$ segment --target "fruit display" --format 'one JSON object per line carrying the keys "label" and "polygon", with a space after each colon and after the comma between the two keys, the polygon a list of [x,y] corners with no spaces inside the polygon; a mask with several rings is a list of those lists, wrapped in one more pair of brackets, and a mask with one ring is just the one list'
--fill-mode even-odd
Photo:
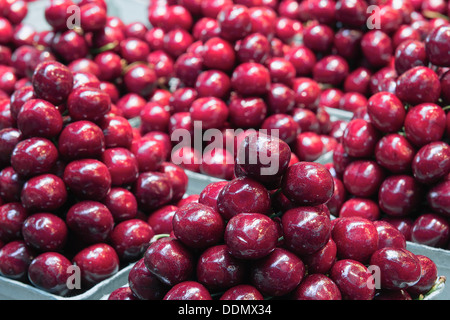
{"label": "fruit display", "polygon": [[[0,0],[0,276],[59,297],[74,297],[93,288],[129,267],[127,285],[110,293],[109,300],[400,300],[423,299],[446,283],[431,255],[413,253],[407,243],[419,244],[429,248],[450,249],[450,112],[450,4],[444,0],[150,0],[139,7],[145,14],[144,22],[112,11],[121,0]],[[34,4],[42,4],[41,23],[37,29],[27,21]],[[195,183],[195,173],[208,182],[199,192],[189,192],[189,183]]]}

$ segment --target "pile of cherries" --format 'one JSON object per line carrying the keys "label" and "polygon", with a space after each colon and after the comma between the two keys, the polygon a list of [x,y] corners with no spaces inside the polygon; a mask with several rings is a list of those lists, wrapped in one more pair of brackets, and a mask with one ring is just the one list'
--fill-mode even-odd
{"label": "pile of cherries", "polygon": [[[277,299],[302,300],[357,300],[390,299],[409,300],[422,297],[435,287],[438,277],[436,264],[429,257],[415,254],[406,249],[406,240],[402,233],[389,223],[354,216],[332,219],[326,203],[331,199],[334,191],[333,176],[325,166],[319,163],[303,161],[290,165],[290,146],[277,138],[257,133],[247,136],[239,147],[236,166],[239,176],[229,181],[212,182],[202,191],[197,199],[186,203],[178,208],[167,225],[171,233],[155,235],[142,258],[132,267],[128,276],[128,285],[118,288],[108,295],[109,300],[250,300]],[[251,152],[256,152],[258,157],[279,147],[280,154],[278,171],[269,177],[263,174],[263,169],[268,167],[261,160],[251,164],[247,161]]]}
{"label": "pile of cherries", "polygon": [[[8,66],[2,66],[6,71],[2,75],[2,86],[9,80],[12,87],[9,91],[3,86],[0,139],[0,276],[24,282],[50,293],[62,296],[79,294],[117,273],[124,266],[140,258],[159,227],[159,222],[149,215],[164,205],[176,205],[185,195],[188,183],[184,169],[168,161],[170,148],[166,147],[166,137],[154,134],[143,137],[137,135],[128,120],[114,108],[112,95],[103,87],[100,79],[92,73],[77,70],[90,65],[87,58],[74,64],[67,64],[69,59],[55,49],[44,48],[34,37],[31,44],[18,44],[12,40],[4,42],[2,52],[12,51]],[[68,49],[62,38],[76,35],[85,42],[88,30],[105,30],[106,20],[96,25],[82,25],[85,37],[74,31],[61,31],[54,23],[60,12],[63,1],[52,1],[45,13],[47,20],[54,28],[53,45]],[[85,1],[80,4],[83,22],[95,23],[88,15],[104,10],[97,2]],[[0,6],[15,6],[15,1],[0,3]],[[68,283],[71,276],[80,277]],[[2,35],[8,30],[2,29]],[[70,284],[77,288],[72,290]]]}

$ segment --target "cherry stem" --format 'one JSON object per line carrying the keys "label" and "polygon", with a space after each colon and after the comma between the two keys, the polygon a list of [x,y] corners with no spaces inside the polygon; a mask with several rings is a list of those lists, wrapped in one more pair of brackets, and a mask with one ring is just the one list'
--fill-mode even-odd
{"label": "cherry stem", "polygon": [[170,237],[170,234],[156,234],[158,235],[154,235],[150,241],[150,243],[153,243],[162,238],[169,237]]}
{"label": "cherry stem", "polygon": [[446,277],[444,276],[440,276],[436,282],[430,290],[425,294],[421,294],[418,299],[419,300],[423,300],[428,296],[440,288],[440,286],[446,282]]}
{"label": "cherry stem", "polygon": [[444,111],[449,110],[450,110],[450,105],[443,107],[443,109]]}
{"label": "cherry stem", "polygon": [[104,52],[109,51],[115,49],[118,45],[118,41],[114,41],[114,42],[109,43],[99,48],[96,48],[92,49],[92,53],[96,55],[101,53]]}

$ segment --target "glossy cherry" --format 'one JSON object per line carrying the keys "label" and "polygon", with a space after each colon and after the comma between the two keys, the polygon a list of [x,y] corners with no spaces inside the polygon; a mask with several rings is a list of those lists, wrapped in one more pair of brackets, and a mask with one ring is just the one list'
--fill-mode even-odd
{"label": "glossy cherry", "polygon": [[149,271],[157,277],[164,284],[172,286],[187,280],[192,276],[195,271],[194,266],[194,262],[192,254],[179,240],[171,237],[164,237],[150,244],[150,245],[144,255],[144,262]]}
{"label": "glossy cherry", "polygon": [[369,198],[359,198],[351,198],[345,201],[340,208],[338,216],[341,217],[347,217],[358,216],[366,219],[371,221],[375,221],[379,219],[381,215],[377,202]]}
{"label": "glossy cherry", "polygon": [[387,92],[380,92],[373,95],[368,99],[367,110],[371,123],[380,131],[386,133],[397,132],[402,128],[406,114],[406,110],[401,101],[394,94]]}
{"label": "glossy cherry", "polygon": [[155,210],[164,205],[168,204],[172,199],[173,191],[172,193],[171,183],[169,178],[166,174],[158,172],[142,172],[138,177],[133,186],[133,192],[135,195],[139,206],[142,210],[147,211],[151,211]]}
{"label": "glossy cherry", "polygon": [[378,195],[378,202],[381,210],[390,216],[397,217],[403,217],[407,216],[416,210],[417,210],[422,198],[422,187],[411,175],[393,175],[386,178],[381,184]]}
{"label": "glossy cherry", "polygon": [[382,220],[378,220],[373,222],[377,230],[378,236],[378,250],[385,247],[389,247],[402,248],[406,249],[406,239],[399,229],[398,229],[390,223]]}
{"label": "glossy cherry", "polygon": [[98,243],[87,247],[78,252],[72,259],[72,263],[80,268],[81,276],[81,283],[84,288],[89,288],[106,279],[110,278],[119,271],[119,259],[115,251],[110,245],[103,243]]}
{"label": "glossy cherry", "polygon": [[237,66],[233,71],[231,78],[231,85],[234,90],[239,93],[245,96],[259,96],[265,94],[269,90],[271,81],[269,72],[267,68],[263,65],[259,63],[251,62],[244,62]]}
{"label": "glossy cherry", "polygon": [[264,298],[262,294],[253,286],[252,285],[240,284],[228,289],[224,292],[220,298],[220,300],[263,300]]}
{"label": "glossy cherry", "polygon": [[295,290],[293,294],[293,299],[298,300],[341,300],[342,298],[341,293],[337,285],[328,276],[321,274],[310,274],[305,277],[300,284]]}
{"label": "glossy cherry", "polygon": [[448,221],[443,217],[437,214],[433,213],[424,213],[417,218],[412,226],[411,233],[411,239],[413,242],[418,243],[432,247],[442,248],[446,247],[450,238],[450,225]]}
{"label": "glossy cherry", "polygon": [[217,207],[221,215],[227,220],[228,220],[240,213],[254,213],[269,214],[271,202],[269,193],[263,185],[253,179],[245,177],[241,177],[232,180],[225,186],[223,188],[220,192],[217,199]]}
{"label": "glossy cherry", "polygon": [[26,244],[23,240],[16,240],[6,243],[0,250],[0,275],[10,279],[21,281],[26,281],[27,279],[29,266],[37,254],[35,251],[28,246]]}
{"label": "glossy cherry", "polygon": [[34,286],[44,291],[61,296],[65,296],[71,291],[67,285],[70,275],[70,269],[73,265],[69,259],[60,253],[54,252],[46,252],[40,254],[33,259],[28,269],[28,279]]}
{"label": "glossy cherry", "polygon": [[172,287],[166,294],[162,300],[213,300],[208,290],[201,283],[194,281],[184,281],[177,284]]}
{"label": "glossy cherry", "polygon": [[419,150],[414,157],[412,163],[412,171],[414,176],[417,181],[426,184],[432,184],[438,182],[442,178],[446,176],[450,170],[450,146],[446,143],[442,141],[436,141],[428,144],[419,149]]}
{"label": "glossy cherry", "polygon": [[435,72],[427,67],[422,66],[418,66],[410,69],[399,76],[396,82],[396,88],[395,93],[399,99],[406,103],[414,105],[428,102],[429,103],[436,103],[440,97],[441,91],[441,87],[439,79]]}
{"label": "glossy cherry", "polygon": [[413,295],[426,294],[435,284],[438,277],[438,272],[436,263],[428,257],[423,255],[417,254],[416,256],[419,260],[421,268],[421,273],[420,280],[415,284],[406,289],[409,294]]}
{"label": "glossy cherry", "polygon": [[375,127],[369,122],[363,119],[353,119],[348,123],[345,131],[342,137],[342,143],[345,150],[348,155],[352,157],[368,157],[372,156],[377,142],[379,138],[379,133]]}
{"label": "glossy cherry", "polygon": [[393,173],[403,173],[411,171],[411,165],[416,152],[416,150],[411,144],[408,139],[401,135],[396,133],[392,133],[385,136],[379,140],[375,149],[375,157],[379,165]]}
{"label": "glossy cherry", "polygon": [[438,183],[430,188],[427,194],[427,202],[432,209],[436,212],[444,216],[449,216],[450,214],[449,199],[450,201],[450,181],[446,180]]}
{"label": "glossy cherry", "polygon": [[55,251],[57,252],[62,250],[66,244],[68,237],[68,229],[65,221],[61,218],[53,214],[47,213],[37,213],[28,217],[24,222],[22,228],[22,233],[24,241],[31,247],[42,252]]}
{"label": "glossy cherry", "polygon": [[330,273],[330,277],[337,285],[342,296],[343,300],[372,300],[375,295],[375,286],[369,286],[373,281],[371,273],[365,265],[357,261],[350,259],[343,259],[336,262],[331,269]]}
{"label": "glossy cherry", "polygon": [[169,289],[169,287],[165,285],[155,276],[147,269],[144,262],[144,258],[140,258],[133,266],[130,270],[128,277],[129,288],[134,296],[141,300],[161,300]]}
{"label": "glossy cherry", "polygon": [[[311,254],[317,251],[327,244],[330,236],[331,228],[331,223],[324,206],[304,206],[287,210],[281,218],[282,227],[285,244],[289,250],[299,255]],[[317,231],[313,233],[308,232],[312,228]]]}
{"label": "glossy cherry", "polygon": [[409,109],[404,121],[404,125],[406,138],[418,147],[421,147],[428,143],[441,140],[445,132],[446,122],[446,118],[444,110],[439,105],[432,103],[421,103]]}
{"label": "glossy cherry", "polygon": [[56,61],[47,61],[38,65],[34,72],[32,79],[32,83],[36,97],[50,102],[56,105],[63,103],[67,99],[73,88],[73,75],[69,68],[62,64]]}
{"label": "glossy cherry", "polygon": [[18,240],[23,238],[22,233],[22,227],[24,222],[27,218],[29,214],[20,202],[9,202],[11,203],[6,203],[0,206],[0,240],[6,243],[11,241]]}
{"label": "glossy cherry", "polygon": [[281,187],[283,194],[292,201],[300,205],[313,206],[321,204],[324,204],[329,201],[334,191],[334,183],[332,175],[326,167],[318,163],[306,162],[298,162],[288,168],[282,180]]}

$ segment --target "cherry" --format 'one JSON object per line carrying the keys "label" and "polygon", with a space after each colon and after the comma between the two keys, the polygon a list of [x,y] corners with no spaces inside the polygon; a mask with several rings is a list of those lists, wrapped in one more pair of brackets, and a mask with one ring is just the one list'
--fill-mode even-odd
{"label": "cherry", "polygon": [[75,4],[70,0],[52,0],[46,5],[45,10],[45,18],[48,24],[55,30],[63,30],[67,28],[67,22],[70,15],[70,10],[67,9],[71,6]]}
{"label": "cherry", "polygon": [[343,83],[348,75],[349,71],[349,67],[347,61],[341,57],[337,55],[328,55],[323,58],[316,63],[312,71],[313,75],[313,79],[318,82],[332,85],[337,86]]}
{"label": "cherry", "polygon": [[404,123],[406,138],[412,142],[415,146],[421,147],[428,143],[441,140],[445,132],[446,122],[446,118],[444,110],[439,105],[432,103],[421,103],[409,109],[406,115]]}
{"label": "cherry", "polygon": [[253,286],[245,284],[240,284],[230,288],[224,292],[220,298],[220,300],[235,300],[233,301],[240,300],[263,300],[264,298],[262,294]]}
{"label": "cherry", "polygon": [[303,26],[300,21],[293,19],[285,17],[280,16],[275,22],[275,36],[282,41],[287,44],[294,43],[298,40],[299,34],[301,34],[303,30]]}
{"label": "cherry", "polygon": [[61,296],[65,296],[71,291],[67,285],[67,281],[69,280],[70,272],[69,268],[73,266],[69,259],[60,253],[54,252],[46,252],[38,255],[32,260],[28,268],[28,278],[32,285],[47,292]]}
{"label": "cherry", "polygon": [[166,294],[162,300],[213,300],[209,292],[203,285],[198,282],[194,281],[184,281],[174,285]]}
{"label": "cherry", "polygon": [[378,202],[381,210],[389,216],[398,217],[403,217],[407,216],[416,210],[421,202],[421,187],[417,181],[412,176],[406,175],[394,175],[386,178],[381,184],[378,195]]}
{"label": "cherry", "polygon": [[414,285],[407,288],[407,292],[413,295],[425,294],[435,285],[438,274],[436,263],[426,256],[417,254],[416,256],[419,260],[421,268],[421,273],[420,280]]}
{"label": "cherry", "polygon": [[348,192],[355,196],[360,197],[369,197],[377,193],[380,186],[384,179],[385,175],[382,167],[372,160],[355,160],[348,165],[345,169],[343,177],[343,182]]}
{"label": "cherry", "polygon": [[331,279],[338,287],[343,300],[373,300],[375,293],[375,286],[371,286],[373,280],[371,273],[365,265],[357,261],[350,259],[343,259],[336,262],[331,269],[330,274]]}
{"label": "cherry", "polygon": [[201,97],[195,100],[192,104],[190,108],[190,112],[192,121],[201,121],[202,127],[204,129],[222,128],[224,125],[229,113],[228,108],[224,101],[213,95],[207,97],[203,97],[200,89],[199,94]]}
{"label": "cherry", "polygon": [[450,215],[449,205],[450,193],[450,183],[447,179],[447,181],[443,181],[436,184],[432,186],[429,190],[427,194],[427,202],[430,207],[437,213],[446,216]]}
{"label": "cherry", "polygon": [[245,280],[247,270],[247,266],[243,261],[236,258],[230,254],[227,245],[216,245],[207,248],[200,256],[197,263],[196,272],[196,276],[199,282],[205,286],[211,292],[230,288],[240,284]]}
{"label": "cherry", "polygon": [[388,34],[381,30],[371,30],[363,35],[361,39],[361,49],[365,58],[372,67],[377,68],[385,67],[389,62],[393,55],[393,50],[392,41]]}
{"label": "cherry", "polygon": [[392,133],[385,136],[379,140],[375,149],[375,157],[379,165],[393,173],[405,173],[410,171],[412,162],[416,152],[415,148],[411,144],[408,139],[401,135],[396,133]]}
{"label": "cherry", "polygon": [[168,204],[171,200],[173,194],[169,177],[166,174],[158,172],[144,172],[140,173],[136,181],[133,186],[133,193],[135,194],[138,205],[143,211],[150,212],[159,208],[164,205]]}
{"label": "cherry", "polygon": [[243,5],[236,4],[231,6],[225,6],[217,13],[217,18],[221,32],[220,33],[221,37],[228,41],[235,41],[243,38],[250,33],[252,27],[251,22],[250,15],[247,7]]}
{"label": "cherry", "polygon": [[426,52],[429,59],[432,64],[439,66],[447,67],[450,66],[450,61],[447,55],[444,53],[449,51],[448,45],[450,36],[450,27],[447,25],[443,25],[432,30],[426,40]]}
{"label": "cherry", "polygon": [[105,137],[101,128],[93,122],[85,120],[70,122],[61,132],[58,139],[58,150],[61,157],[66,160],[70,160],[88,158],[99,158],[105,150]]}
{"label": "cherry", "polygon": [[266,60],[265,63],[269,71],[272,83],[280,83],[285,85],[290,86],[296,75],[296,70],[293,64],[284,57],[271,57]]}
{"label": "cherry", "polygon": [[133,129],[129,121],[125,117],[116,115],[106,115],[99,123],[99,127],[101,128],[105,141],[105,148],[115,148],[120,147],[130,149],[133,138]]}
{"label": "cherry", "polygon": [[97,65],[100,71],[98,76],[100,80],[104,81],[108,81],[113,80],[117,78],[121,75],[122,69],[121,56],[113,51],[105,51],[95,56],[94,61]]}
{"label": "cherry", "polygon": [[173,205],[165,205],[160,208],[152,212],[148,216],[147,223],[151,226],[155,234],[170,234],[173,230],[173,222],[172,224],[173,217],[178,208],[177,206]]}
{"label": "cherry", "polygon": [[264,64],[271,54],[271,46],[269,41],[267,37],[260,33],[251,33],[244,38],[239,42],[238,47],[236,52],[238,60],[242,63],[247,62],[252,62]]}
{"label": "cherry", "polygon": [[364,67],[359,67],[349,73],[344,82],[344,91],[349,92],[354,92],[366,95],[369,93],[369,88],[371,75],[371,71]]}
{"label": "cherry", "polygon": [[292,112],[292,116],[294,120],[294,121],[298,123],[300,128],[300,132],[313,132],[318,134],[320,131],[320,124],[316,113],[313,111],[309,109],[301,108],[295,108]]}
{"label": "cherry", "polygon": [[149,136],[144,136],[138,139],[133,140],[130,147],[130,151],[134,154],[138,164],[138,168],[140,172],[151,171],[157,171],[160,167],[162,163],[166,158],[167,154],[167,151],[164,146],[163,142],[154,139]]}
{"label": "cherry", "polygon": [[205,16],[200,18],[194,23],[192,30],[192,34],[194,38],[195,39],[204,42],[210,39],[211,38],[220,36],[220,30],[217,19],[206,17]]}
{"label": "cherry", "polygon": [[260,127],[267,115],[268,111],[268,106],[263,98],[255,97],[233,97],[228,106],[229,116],[229,120],[233,127],[245,129],[251,128]]}
{"label": "cherry", "polygon": [[22,177],[10,166],[3,169],[0,173],[0,195],[1,199],[5,202],[20,202],[20,196],[22,188],[26,180]]}
{"label": "cherry", "polygon": [[324,24],[315,24],[313,23],[303,29],[303,37],[304,45],[316,53],[320,53],[324,54],[329,53],[333,45],[334,41],[334,33],[333,29],[329,26]]}
{"label": "cherry", "polygon": [[36,98],[45,100],[55,105],[59,105],[65,102],[72,90],[73,86],[73,75],[68,67],[56,61],[46,61],[39,64],[36,68],[32,77],[32,83]]}
{"label": "cherry", "polygon": [[353,216],[351,217],[341,217],[334,225],[331,232],[331,236],[337,247],[337,256],[341,259],[351,259],[362,263],[366,263],[377,249],[378,243],[378,235],[377,230],[372,221],[358,216]]}
{"label": "cherry", "polygon": [[182,243],[191,248],[205,248],[217,243],[222,239],[225,227],[224,220],[220,214],[209,206],[199,203],[190,203],[177,209],[173,217],[173,233]]}
{"label": "cherry", "polygon": [[421,35],[418,30],[417,30],[410,25],[406,24],[402,25],[397,29],[392,36],[392,39],[393,47],[396,48],[403,42],[406,41],[420,41],[421,39]]}
{"label": "cherry", "polygon": [[187,146],[183,146],[179,147],[175,147],[171,155],[171,161],[176,164],[180,166],[184,169],[189,170],[195,172],[200,172],[200,165],[202,161],[202,155],[199,151],[194,148]]}
{"label": "cherry", "polygon": [[184,87],[183,88],[179,88],[174,91],[171,96],[169,101],[169,105],[171,109],[172,109],[174,113],[183,112],[188,112],[192,104],[198,97],[198,92],[194,88]]}
{"label": "cherry", "polygon": [[135,261],[142,257],[149,245],[150,241],[154,235],[153,229],[151,227],[148,223],[139,219],[130,219],[118,223],[111,232],[110,237],[111,244],[117,253],[120,261]]}
{"label": "cherry", "polygon": [[108,94],[105,93],[99,89],[90,87],[80,87],[76,89],[69,95],[67,103],[67,107],[71,118],[76,121],[79,120],[98,121],[111,110],[111,100]]}
{"label": "cherry", "polygon": [[9,202],[11,203],[6,203],[0,206],[0,240],[4,242],[10,242],[16,240],[20,240],[23,238],[22,233],[22,228],[23,224],[28,216],[28,211],[24,208],[20,202]]}
{"label": "cherry", "polygon": [[197,78],[203,70],[203,64],[204,64],[202,55],[197,53],[187,52],[182,54],[175,60],[174,67],[175,76],[187,87],[195,88],[195,85]]}
{"label": "cherry", "polygon": [[37,213],[30,216],[23,222],[22,233],[24,241],[31,247],[41,252],[56,251],[61,251],[66,244],[68,236],[68,229],[65,221],[61,218],[53,214],[47,213]]}
{"label": "cherry", "polygon": [[169,289],[169,288],[156,278],[146,267],[144,262],[144,258],[140,258],[131,268],[128,276],[128,280],[129,288],[134,296],[141,300],[161,300]]}
{"label": "cherry", "polygon": [[334,183],[332,175],[324,165],[318,163],[306,162],[298,162],[287,169],[281,183],[281,188],[284,195],[290,200],[300,205],[313,206],[324,204],[331,199],[334,191]]}
{"label": "cherry", "polygon": [[78,59],[85,58],[88,54],[89,47],[85,37],[79,34],[74,30],[69,30],[56,33],[51,44],[51,48],[60,59],[66,63],[70,63]]}
{"label": "cherry", "polygon": [[276,297],[283,296],[293,291],[302,281],[305,275],[305,266],[301,259],[290,251],[280,248],[275,248],[269,255],[255,262],[253,267],[250,272],[250,281],[263,295],[276,296]]}
{"label": "cherry", "polygon": [[11,155],[11,165],[18,174],[24,177],[29,177],[38,175],[48,173],[52,170],[58,158],[58,151],[55,145],[49,140],[45,138],[30,138],[20,141],[14,148]]}
{"label": "cherry", "polygon": [[142,62],[137,63],[132,65],[128,67],[123,76],[124,83],[126,88],[129,93],[135,93],[143,97],[147,97],[151,96],[154,91],[156,84],[157,77],[155,71],[151,68]]}
{"label": "cherry", "polygon": [[217,201],[217,207],[219,212],[226,221],[241,213],[252,213],[269,214],[270,210],[271,202],[269,193],[263,185],[253,179],[246,177],[240,177],[232,180],[225,186],[223,187],[218,196]]}
{"label": "cherry", "polygon": [[373,222],[377,230],[378,236],[378,249],[389,247],[401,248],[406,249],[406,240],[404,235],[397,228],[387,221],[378,220]]}
{"label": "cherry", "polygon": [[233,179],[234,175],[234,158],[233,154],[226,149],[220,148],[214,148],[211,150],[205,150],[205,151],[202,157],[202,161],[199,167],[200,172],[207,175],[221,179],[229,180]]}
{"label": "cherry", "polygon": [[135,297],[129,286],[124,286],[126,287],[120,287],[114,290],[108,295],[108,299],[106,300],[137,300],[139,299]]}
{"label": "cherry", "polygon": [[270,74],[268,70],[264,65],[254,62],[245,62],[238,65],[234,70],[231,77],[231,85],[233,89],[240,94],[247,96],[257,96],[265,94],[269,90],[271,81]]}
{"label": "cherry", "polygon": [[314,80],[308,78],[302,77],[298,77],[293,80],[292,89],[294,90],[295,96],[296,107],[301,108],[306,108],[314,110],[317,109],[321,90],[318,83]]}
{"label": "cherry", "polygon": [[110,148],[105,150],[102,156],[101,160],[107,167],[111,177],[111,186],[118,186],[129,185],[133,183],[137,178],[139,174],[139,167],[138,162],[134,154],[129,150],[125,148]]}
{"label": "cherry", "polygon": [[369,264],[380,267],[381,287],[387,289],[406,289],[415,284],[420,280],[421,268],[419,260],[416,255],[405,249],[399,248],[383,248],[376,251],[372,256]]}
{"label": "cherry", "polygon": [[341,300],[342,298],[341,293],[337,285],[328,277],[322,274],[310,274],[305,277],[300,284],[295,290],[293,294],[293,300]]}
{"label": "cherry", "polygon": [[228,183],[228,181],[219,181],[217,182],[212,182],[207,185],[200,193],[198,202],[205,205],[209,206],[213,209],[217,211],[218,211],[217,204],[218,197],[221,191]]}
{"label": "cherry", "polygon": [[397,78],[398,77],[397,73],[393,67],[388,66],[380,69],[373,74],[371,78],[370,85],[370,90],[372,94],[380,92],[385,91],[396,94]]}
{"label": "cherry", "polygon": [[164,237],[150,244],[143,257],[145,265],[151,273],[157,277],[161,282],[167,285],[172,286],[185,281],[191,277],[195,271],[193,258],[192,254],[180,241],[175,238],[168,237]]}
{"label": "cherry", "polygon": [[363,36],[363,32],[359,30],[350,28],[342,28],[337,30],[334,37],[334,46],[338,54],[348,60],[358,58],[362,55],[361,48],[361,40]]}
{"label": "cherry", "polygon": [[418,66],[426,66],[428,62],[428,59],[425,47],[425,45],[422,41],[414,40],[406,40],[398,45],[395,51],[395,68],[398,74],[400,75],[412,68]]}
{"label": "cherry", "polygon": [[336,2],[336,20],[340,22],[346,26],[353,28],[358,28],[366,24],[367,18],[367,2],[360,0],[356,1],[344,0],[340,0]]}
{"label": "cherry", "polygon": [[302,260],[308,267],[308,274],[327,274],[336,260],[336,256],[337,252],[336,244],[330,236],[328,242],[321,248],[317,251],[310,254],[300,256]]}
{"label": "cherry", "polygon": [[404,236],[406,240],[407,241],[411,241],[411,229],[414,221],[412,218],[406,217],[394,217],[386,216],[382,218],[382,221],[384,221],[388,222],[400,231]]}
{"label": "cherry", "polygon": [[28,270],[29,266],[33,260],[36,256],[36,252],[28,246],[26,244],[23,240],[14,240],[4,245],[0,250],[0,274],[5,277],[11,279],[22,281],[27,280],[28,274]]}
{"label": "cherry", "polygon": [[[315,253],[326,245],[330,237],[331,227],[330,220],[326,213],[324,206],[305,206],[291,209],[287,211],[282,215],[281,220],[282,227],[285,245],[291,251],[299,255],[306,255]],[[309,232],[312,228],[316,230],[313,234]]]}
{"label": "cherry", "polygon": [[100,30],[106,26],[107,20],[107,14],[106,9],[102,6],[94,2],[90,2],[80,6],[80,25],[84,32],[90,32]]}
{"label": "cherry", "polygon": [[270,189],[276,188],[281,180],[281,176],[286,172],[291,156],[291,151],[287,143],[275,136],[271,136],[262,133],[248,134],[238,147],[235,167],[242,171],[244,175],[253,179],[261,183]]}
{"label": "cherry", "polygon": [[211,69],[215,69],[223,71],[230,71],[234,66],[236,58],[236,54],[231,44],[226,40],[219,37],[213,37],[204,42],[202,55],[203,59],[203,64],[206,68]]}
{"label": "cherry", "polygon": [[311,74],[316,63],[317,59],[313,51],[305,46],[300,45],[296,45],[289,48],[284,55],[285,59],[293,64],[295,68],[297,77],[303,77],[311,75]]}
{"label": "cherry", "polygon": [[231,218],[228,222],[226,226],[224,237],[225,242],[231,255],[239,259],[248,259],[252,260],[259,259],[268,255],[274,250],[277,244],[279,235],[277,224],[270,218],[264,214],[256,213],[239,213]]}
{"label": "cherry", "polygon": [[278,132],[279,138],[286,143],[289,144],[293,143],[301,130],[299,125],[292,116],[285,114],[274,114],[267,117],[263,122],[261,126],[261,130],[267,130],[267,135],[271,136]]}
{"label": "cherry", "polygon": [[338,217],[349,217],[358,216],[366,219],[372,221],[377,221],[381,216],[379,208],[377,202],[374,201],[368,198],[350,198],[343,203],[339,211]]}
{"label": "cherry", "polygon": [[359,158],[372,156],[376,146],[376,144],[379,139],[380,134],[379,133],[372,123],[367,121],[363,119],[353,119],[347,124],[346,128],[342,137],[342,144],[344,148],[346,153],[350,156]]}
{"label": "cherry", "polygon": [[380,92],[373,95],[368,99],[367,110],[371,123],[379,130],[384,133],[398,132],[402,128],[406,115],[406,111],[401,101],[394,94],[387,92]]}
{"label": "cherry", "polygon": [[33,87],[34,86],[28,85],[16,90],[11,94],[10,101],[10,109],[11,115],[13,119],[17,119],[17,116],[21,108],[24,104],[27,101],[35,98],[35,95]]}
{"label": "cherry", "polygon": [[428,144],[419,149],[412,162],[412,169],[415,179],[419,182],[426,184],[431,184],[435,183],[447,175],[450,170],[450,146],[442,141],[436,141]]}
{"label": "cherry", "polygon": [[86,288],[94,286],[102,281],[111,277],[119,271],[119,259],[114,249],[110,245],[103,243],[98,243],[89,246],[83,249],[76,254],[72,260],[73,264],[80,268],[81,276],[81,284]]}
{"label": "cherry", "polygon": [[408,70],[398,77],[396,84],[396,89],[395,93],[399,99],[406,103],[413,105],[417,105],[423,103],[436,103],[441,94],[441,87],[439,79],[435,72],[427,67],[421,66],[417,66]]}
{"label": "cherry", "polygon": [[438,247],[442,248],[446,247],[450,238],[450,225],[448,221],[443,217],[437,214],[433,213],[424,213],[417,218],[414,222],[412,226],[411,233],[411,241],[432,247]]}
{"label": "cherry", "polygon": [[325,146],[321,137],[317,133],[313,132],[302,132],[296,136],[296,140],[294,146],[294,151],[298,158],[302,161],[307,161],[311,162],[317,160],[323,153]]}

